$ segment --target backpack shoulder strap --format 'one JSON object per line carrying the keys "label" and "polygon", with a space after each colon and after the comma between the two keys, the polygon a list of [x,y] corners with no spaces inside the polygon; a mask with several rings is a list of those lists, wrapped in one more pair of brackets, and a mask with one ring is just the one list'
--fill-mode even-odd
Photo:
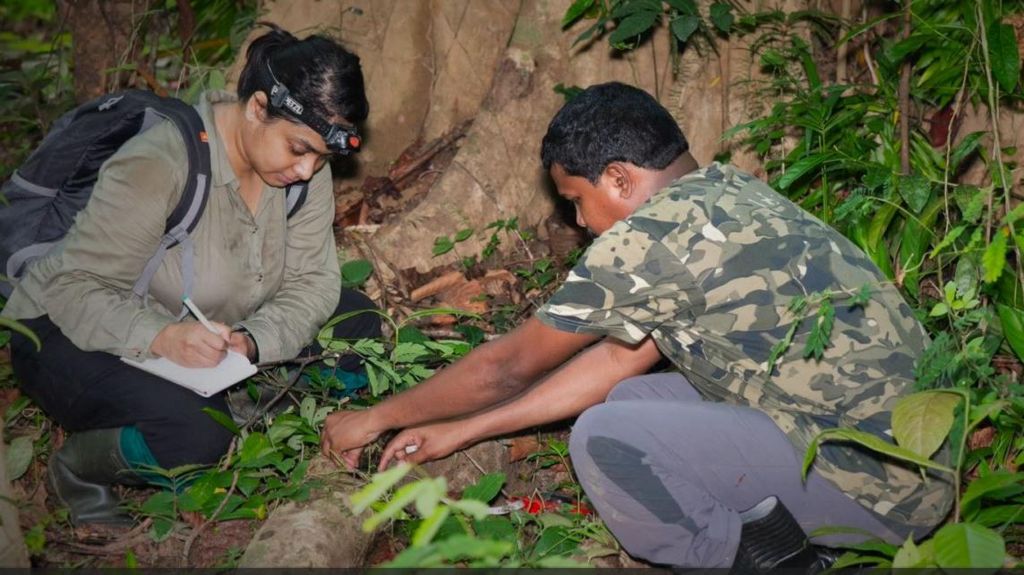
{"label": "backpack shoulder strap", "polygon": [[204,124],[196,109],[177,99],[165,98],[147,111],[174,123],[183,136],[188,159],[188,172],[184,190],[180,200],[165,224],[165,232],[157,251],[149,260],[133,287],[133,293],[140,297],[145,297],[151,282],[168,250],[180,243],[185,247],[182,256],[182,279],[184,286],[184,296],[190,296],[194,273],[193,255],[194,251],[189,235],[196,227],[207,204],[211,182],[210,151]]}
{"label": "backpack shoulder strap", "polygon": [[286,211],[288,220],[295,215],[304,204],[307,198],[309,181],[303,181],[290,185],[286,191]]}

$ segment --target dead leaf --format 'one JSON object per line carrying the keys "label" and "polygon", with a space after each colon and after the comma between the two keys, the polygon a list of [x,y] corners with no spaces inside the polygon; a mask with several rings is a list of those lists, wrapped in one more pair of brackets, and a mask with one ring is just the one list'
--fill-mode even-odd
{"label": "dead leaf", "polygon": [[518,437],[512,439],[508,454],[510,463],[522,460],[531,455],[541,450],[541,444],[534,435]]}

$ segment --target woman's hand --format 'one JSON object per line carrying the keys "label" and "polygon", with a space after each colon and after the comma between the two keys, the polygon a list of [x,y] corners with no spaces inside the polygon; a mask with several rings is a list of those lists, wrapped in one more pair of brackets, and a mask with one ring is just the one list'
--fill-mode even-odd
{"label": "woman's hand", "polygon": [[251,336],[245,332],[235,331],[230,333],[229,345],[229,349],[246,357],[251,361],[255,361],[256,357],[256,348],[255,343]]}
{"label": "woman's hand", "polygon": [[375,440],[387,428],[382,428],[376,423],[374,409],[370,409],[362,411],[348,411],[342,410],[334,412],[326,418],[321,438],[321,449],[323,454],[329,458],[336,454],[344,464],[353,469],[358,467],[359,460],[364,446]]}
{"label": "woman's hand", "polygon": [[455,421],[428,425],[404,430],[392,439],[384,449],[378,470],[384,470],[394,460],[399,462],[403,461],[415,464],[443,458],[470,445],[475,438],[467,431],[468,427],[464,419]]}
{"label": "woman's hand", "polygon": [[150,350],[155,355],[166,358],[177,364],[187,367],[213,367],[219,364],[225,356],[229,345],[230,327],[216,322],[210,322],[218,332],[211,332],[199,322],[171,323],[163,328],[153,340]]}

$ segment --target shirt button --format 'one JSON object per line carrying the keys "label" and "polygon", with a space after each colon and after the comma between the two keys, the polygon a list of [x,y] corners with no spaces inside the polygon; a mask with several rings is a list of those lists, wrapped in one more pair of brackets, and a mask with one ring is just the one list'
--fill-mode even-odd
{"label": "shirt button", "polygon": [[262,282],[264,277],[263,274],[258,274],[257,276],[257,280],[258,282]]}
{"label": "shirt button", "polygon": [[251,229],[251,233],[254,234],[255,234],[258,232],[258,228],[257,226],[253,226]]}

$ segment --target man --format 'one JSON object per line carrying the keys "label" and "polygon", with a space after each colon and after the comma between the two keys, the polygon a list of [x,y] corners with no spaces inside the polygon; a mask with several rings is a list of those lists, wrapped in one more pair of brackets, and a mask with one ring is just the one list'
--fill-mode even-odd
{"label": "man", "polygon": [[[385,447],[381,467],[396,459],[417,462],[440,458],[479,440],[582,414],[573,429],[569,448],[578,478],[604,521],[631,554],[655,563],[693,567],[812,567],[820,561],[803,532],[830,524],[861,528],[894,543],[929,532],[947,513],[952,496],[950,482],[896,464],[844,443],[824,446],[806,482],[801,479],[801,459],[810,439],[824,428],[852,427],[888,438],[892,405],[912,386],[914,365],[928,338],[897,291],[853,243],[759,181],[727,165],[714,164],[699,170],[675,121],[653,98],[638,89],[614,83],[591,87],[570,101],[554,118],[543,141],[542,158],[561,196],[575,203],[578,223],[599,235],[562,286],[536,315],[508,334],[481,347],[417,387],[362,412],[338,412],[328,417],[322,447],[354,465],[363,446],[386,430],[405,428]],[[835,317],[830,342],[819,361],[801,356],[813,320],[801,322],[787,351],[772,365],[771,352],[798,319],[787,310],[792,298],[828,290],[834,295]],[[871,300],[860,307],[842,303],[867,284]],[[644,375],[664,357],[677,368],[671,373]]]}

